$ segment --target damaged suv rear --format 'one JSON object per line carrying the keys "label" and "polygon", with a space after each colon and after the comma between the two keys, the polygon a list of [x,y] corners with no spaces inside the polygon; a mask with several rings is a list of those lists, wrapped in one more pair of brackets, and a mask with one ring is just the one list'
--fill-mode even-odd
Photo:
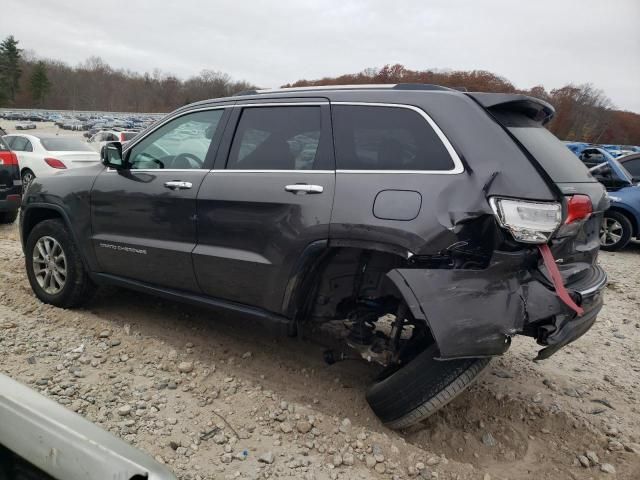
{"label": "damaged suv rear", "polygon": [[[103,149],[103,168],[44,179],[30,188],[23,205],[21,224],[28,277],[39,299],[68,308],[86,299],[94,284],[115,284],[172,298],[235,311],[286,326],[289,331],[311,337],[315,325],[342,320],[347,345],[367,360],[385,367],[366,394],[373,411],[391,428],[402,428],[422,420],[463,391],[495,356],[505,352],[516,334],[531,336],[543,347],[537,359],[544,359],[589,330],[602,306],[606,274],[597,264],[600,222],[609,204],[604,190],[573,154],[544,127],[555,113],[549,104],[531,97],[509,94],[467,93],[430,85],[382,85],[252,92],[236,97],[202,102],[179,109],[123,147],[116,142]],[[64,256],[64,275],[55,260]]]}

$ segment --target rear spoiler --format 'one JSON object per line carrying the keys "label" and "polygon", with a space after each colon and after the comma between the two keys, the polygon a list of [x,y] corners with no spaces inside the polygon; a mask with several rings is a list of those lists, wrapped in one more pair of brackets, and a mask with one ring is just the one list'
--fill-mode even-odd
{"label": "rear spoiler", "polygon": [[483,107],[493,113],[501,112],[518,113],[522,114],[531,120],[542,125],[546,125],[553,117],[555,113],[554,107],[548,103],[537,98],[519,94],[486,93],[480,92],[465,93]]}

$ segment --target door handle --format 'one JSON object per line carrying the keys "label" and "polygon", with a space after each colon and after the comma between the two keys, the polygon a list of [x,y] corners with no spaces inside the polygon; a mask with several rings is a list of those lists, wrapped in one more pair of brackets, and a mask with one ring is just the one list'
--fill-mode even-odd
{"label": "door handle", "polygon": [[318,185],[300,184],[294,184],[285,186],[285,191],[296,194],[318,194],[323,193],[323,186]]}
{"label": "door handle", "polygon": [[164,187],[168,188],[172,190],[176,190],[191,189],[193,185],[192,184],[191,182],[183,181],[169,181],[164,183]]}

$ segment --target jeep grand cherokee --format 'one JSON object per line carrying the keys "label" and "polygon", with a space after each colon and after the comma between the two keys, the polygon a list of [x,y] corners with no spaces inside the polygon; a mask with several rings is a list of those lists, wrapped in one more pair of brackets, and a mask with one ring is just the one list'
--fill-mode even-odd
{"label": "jeep grand cherokee", "polygon": [[103,165],[75,170],[34,182],[23,201],[21,228],[28,277],[35,294],[44,302],[69,309],[87,300],[95,285],[113,284],[174,299],[240,312],[300,332],[317,323],[343,320],[348,327],[345,343],[364,358],[385,366],[366,394],[373,411],[390,427],[402,428],[422,420],[460,393],[484,369],[491,357],[505,353],[515,334],[531,336],[544,346],[537,358],[544,359],[588,330],[601,308],[606,275],[597,264],[600,222],[608,204],[604,189],[569,150],[543,127],[555,114],[551,105],[532,97],[510,94],[466,93],[431,85],[380,85],[256,91],[233,97],[200,102],[178,109],[123,147],[115,142],[102,149]]}

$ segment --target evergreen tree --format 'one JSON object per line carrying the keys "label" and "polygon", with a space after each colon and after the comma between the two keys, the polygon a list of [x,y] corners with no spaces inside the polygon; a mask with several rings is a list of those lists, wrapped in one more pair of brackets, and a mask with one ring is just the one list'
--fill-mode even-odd
{"label": "evergreen tree", "polygon": [[18,48],[18,41],[11,35],[0,43],[0,101],[9,101],[13,102],[19,87],[19,80],[22,72],[20,66],[21,54],[22,50]]}
{"label": "evergreen tree", "polygon": [[30,92],[36,106],[41,106],[46,96],[49,92],[51,87],[51,83],[48,78],[47,73],[46,66],[43,61],[39,61],[34,68],[30,80]]}

